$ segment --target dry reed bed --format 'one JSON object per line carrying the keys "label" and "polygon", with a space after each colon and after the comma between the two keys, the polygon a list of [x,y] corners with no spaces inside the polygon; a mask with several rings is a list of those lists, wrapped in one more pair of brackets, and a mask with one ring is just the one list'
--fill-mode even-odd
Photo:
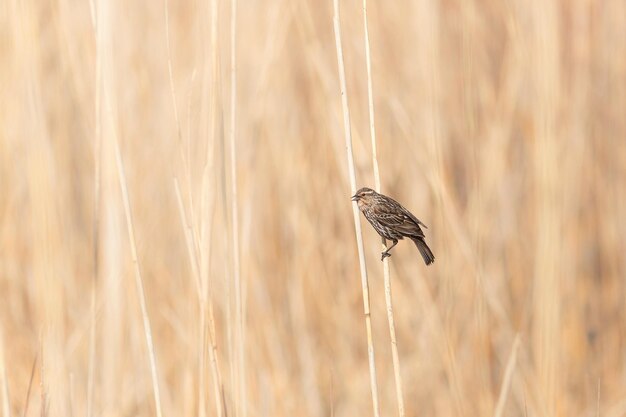
{"label": "dry reed bed", "polygon": [[[156,415],[159,403],[164,416],[221,415],[224,403],[230,415],[372,415],[372,406],[358,262],[350,207],[331,2],[296,1],[256,2],[237,5],[235,114],[232,105],[232,2],[49,2],[7,0],[0,5],[0,328],[0,416],[22,416],[35,363],[27,415],[68,416]],[[469,416],[621,416],[626,408],[624,316],[626,225],[626,5],[619,1],[480,2],[418,0],[367,4],[378,159],[383,191],[400,199],[426,222],[437,262],[426,270],[410,245],[398,245],[391,262],[397,344],[406,415]],[[341,24],[357,185],[374,185],[362,1],[341,1]],[[398,414],[378,235],[364,227],[364,247],[370,279],[371,312],[381,416]],[[239,248],[241,299],[237,299],[235,246]],[[138,282],[144,284],[145,304],[143,311]]]}

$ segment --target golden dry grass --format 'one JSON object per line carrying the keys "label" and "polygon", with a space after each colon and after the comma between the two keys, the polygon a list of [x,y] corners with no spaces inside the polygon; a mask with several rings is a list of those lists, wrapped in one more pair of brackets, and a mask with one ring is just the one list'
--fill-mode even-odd
{"label": "golden dry grass", "polygon": [[[164,2],[4,0],[0,8],[0,417],[27,416],[219,416],[222,397],[229,416],[366,416],[372,414],[366,338],[343,133],[331,1],[291,0],[239,2],[237,20],[236,165],[241,288],[240,310],[234,278],[231,167],[230,1],[169,2],[169,54]],[[368,10],[379,165],[383,191],[401,201],[429,226],[426,236],[438,260],[426,269],[412,244],[401,242],[391,258],[395,318],[406,416],[626,416],[626,3],[616,0],[410,1],[370,2]],[[358,185],[373,185],[361,0],[343,0],[341,21]],[[381,416],[398,415],[378,236],[364,223]],[[142,315],[141,287],[147,304]]]}

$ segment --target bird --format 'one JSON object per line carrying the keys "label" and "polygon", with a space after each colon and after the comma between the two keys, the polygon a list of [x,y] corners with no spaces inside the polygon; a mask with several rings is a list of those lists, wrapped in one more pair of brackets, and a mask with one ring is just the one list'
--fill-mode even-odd
{"label": "bird", "polygon": [[420,226],[428,227],[418,219],[398,202],[390,197],[379,193],[367,187],[363,187],[354,194],[351,199],[357,203],[359,209],[381,237],[392,241],[392,245],[381,253],[381,261],[391,256],[390,251],[399,241],[406,237],[410,239],[414,242],[423,258],[426,265],[434,263],[435,257],[425,241],[425,236]]}

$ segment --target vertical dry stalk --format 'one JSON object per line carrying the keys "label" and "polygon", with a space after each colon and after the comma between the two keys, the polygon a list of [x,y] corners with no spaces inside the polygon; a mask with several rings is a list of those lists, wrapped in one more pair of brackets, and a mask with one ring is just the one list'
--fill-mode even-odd
{"label": "vertical dry stalk", "polygon": [[236,75],[236,44],[237,0],[231,0],[231,22],[230,45],[231,53],[230,72],[231,92],[230,103],[230,161],[231,167],[232,221],[233,267],[235,290],[235,300],[237,327],[237,332],[238,376],[239,400],[243,417],[247,416],[247,393],[245,377],[246,373],[245,358],[245,319],[242,295],[242,288],[240,268],[238,209],[237,176],[236,139],[236,96],[237,90]]}
{"label": "vertical dry stalk", "polygon": [[[201,302],[201,331],[202,337],[201,344],[203,351],[201,358],[202,365],[200,372],[204,373],[204,350],[207,348],[213,368],[214,376],[214,389],[217,389],[215,384],[218,383],[223,392],[221,380],[218,373],[214,373],[217,369],[217,363],[216,359],[217,351],[215,340],[214,322],[207,319],[212,317],[213,306],[212,299],[210,273],[210,257],[211,249],[210,240],[212,232],[212,215],[214,208],[214,201],[210,203],[209,198],[210,189],[209,185],[211,173],[213,171],[212,152],[211,153],[211,158],[203,170],[201,207],[202,219],[201,234],[199,243],[200,245],[200,257],[197,263],[199,266],[200,276],[199,280],[201,290],[199,295]],[[204,375],[201,375],[202,384],[204,384]],[[230,321],[227,319],[227,324],[230,330]],[[224,402],[221,408],[225,410],[226,406]],[[206,415],[203,409],[200,415]],[[207,341],[211,344],[210,349],[207,345]],[[224,401],[223,396],[219,399]],[[231,370],[233,365],[231,360]],[[209,142],[208,146],[213,145]],[[212,338],[212,341],[207,339]]]}
{"label": "vertical dry stalk", "polygon": [[[200,266],[195,249],[197,246],[194,240],[194,233],[186,217],[178,180],[175,175],[174,184],[181,220],[197,293],[200,305],[201,315],[200,319],[201,339],[201,347],[199,373],[199,399],[198,404],[200,417],[206,414],[205,401],[206,384],[204,359],[207,349],[210,357],[213,377],[214,394],[216,399],[215,404],[218,417],[222,417],[225,413],[225,405],[223,399],[223,388],[217,358],[217,350],[214,333],[210,328],[208,332],[206,323],[207,309],[209,316],[213,318],[213,305],[210,297],[206,297],[201,285]],[[169,1],[165,0],[165,19],[169,82],[177,132],[177,137],[185,173],[187,173],[188,189],[191,190],[191,162],[188,151],[186,155],[183,149],[182,132],[179,117],[174,85],[171,52],[171,44],[169,32]],[[191,213],[193,213],[193,201],[190,194]],[[207,335],[210,345],[208,349],[206,343]],[[214,324],[211,319],[211,327]]]}
{"label": "vertical dry stalk", "polygon": [[89,348],[88,378],[87,389],[87,408],[86,413],[87,417],[91,417],[93,412],[93,401],[95,374],[96,346],[96,316],[97,294],[98,272],[99,266],[98,259],[99,247],[98,243],[99,239],[99,204],[100,200],[99,196],[100,192],[100,137],[96,134],[95,167],[96,174],[95,178],[93,236],[94,241],[93,248],[93,253],[94,261],[90,305],[90,325]]}
{"label": "vertical dry stalk", "polygon": [[[202,351],[200,359],[200,385],[199,389],[200,395],[199,408],[199,415],[204,415],[204,394],[205,390],[204,365],[204,354],[206,347],[205,341],[207,338],[210,345],[208,349],[209,356],[213,377],[214,394],[216,398],[216,409],[218,417],[226,415],[223,387],[221,376],[218,363],[213,316],[213,306],[211,297],[205,297],[205,293],[202,291],[200,281],[200,263],[196,254],[193,234],[191,227],[186,217],[178,179],[174,177],[174,186],[182,225],[185,237],[186,245],[198,296],[201,308],[201,315]],[[209,319],[209,329],[207,329],[206,318],[208,313]]]}
{"label": "vertical dry stalk", "polygon": [[[114,17],[112,4],[108,1],[95,1],[92,23],[95,34],[95,82],[94,91],[95,123],[97,154],[93,163],[99,164],[99,195],[98,212],[99,222],[103,222],[98,231],[98,284],[103,292],[102,300],[107,300],[103,321],[91,331],[103,336],[101,340],[100,362],[106,365],[98,367],[95,349],[98,338],[91,345],[93,357],[92,370],[88,378],[92,379],[91,386],[86,389],[92,391],[87,412],[93,415],[96,401],[96,397],[100,397],[102,406],[106,409],[115,409],[118,395],[119,368],[115,366],[122,351],[123,343],[120,330],[122,325],[119,319],[123,301],[118,278],[122,272],[122,250],[120,246],[122,219],[121,208],[118,201],[117,178],[113,153],[113,138],[115,134],[116,122],[112,112],[108,111],[107,104],[116,103],[115,96],[116,92],[114,79],[115,75],[112,56],[113,28]],[[96,389],[96,374],[100,375],[101,384]],[[91,313],[97,314],[97,304],[93,303],[96,310]]]}
{"label": "vertical dry stalk", "polygon": [[[221,104],[218,92],[222,88],[219,84],[219,61],[220,57],[218,33],[219,0],[210,0],[210,50],[211,64],[210,83],[211,87],[209,119],[206,150],[206,157],[202,180],[201,217],[201,235],[198,241],[201,249],[200,272],[203,289],[203,296],[209,304],[205,313],[208,313],[208,324],[209,336],[213,335],[212,347],[209,351],[211,361],[217,363],[215,342],[214,338],[215,332],[209,278],[209,261],[211,230],[211,219],[208,200],[210,193],[215,191],[215,188],[211,189],[211,182],[215,180],[215,148],[218,135],[218,109]],[[230,358],[235,358],[232,336],[231,312],[233,303],[231,298],[230,281],[226,286],[226,322],[227,342]],[[234,408],[239,404],[238,391],[232,388],[235,386],[236,362],[232,359],[229,363],[230,371],[230,390],[233,394],[231,400]],[[222,387],[222,396],[220,400],[224,402],[223,409],[227,410]]]}
{"label": "vertical dry stalk", "polygon": [[538,392],[546,415],[552,416],[558,415],[559,391],[560,324],[560,279],[561,219],[561,192],[559,164],[560,154],[557,138],[557,132],[559,89],[559,55],[560,51],[559,38],[559,15],[558,3],[554,1],[536,1],[531,3],[536,27],[533,38],[535,60],[539,65],[532,66],[537,95],[534,118],[536,136],[534,149],[537,221],[536,223],[537,243],[535,247],[534,294],[534,350],[539,380],[537,386]]}
{"label": "vertical dry stalk", "polygon": [[128,192],[124,167],[118,143],[117,137],[113,137],[113,142],[118,174],[119,184],[122,193],[127,229],[131,251],[131,256],[134,269],[135,281],[138,293],[148,352],[149,356],[153,391],[157,417],[162,417],[162,412],[155,351],[153,343],[150,321],[148,314],[143,281],[137,255],[134,227]]}
{"label": "vertical dry stalk", "polygon": [[518,333],[515,338],[507,364],[502,384],[501,392],[500,393],[495,410],[494,417],[502,417],[508,394],[511,384],[513,372],[515,368],[517,359],[517,352],[519,347],[520,341],[520,337]]}
{"label": "vertical dry stalk", "polygon": [[[376,372],[374,346],[373,342],[370,309],[369,287],[368,280],[359,215],[359,211],[355,201],[352,205],[359,259],[363,299],[365,322],[367,334],[368,352],[370,376],[371,392],[375,417],[380,416]],[[336,45],[337,59],[341,93],[344,124],[344,130],[346,145],[350,185],[352,194],[356,193],[356,179],[353,159],[350,114],[349,110],[345,76],[341,37],[341,32],[338,0],[333,0],[334,10],[333,20]]]}
{"label": "vertical dry stalk", "polygon": [[[199,297],[201,301],[201,307],[200,330],[201,338],[200,342],[201,352],[200,356],[199,379],[200,383],[199,390],[199,416],[204,417],[206,414],[206,390],[205,365],[207,346],[208,333],[207,329],[205,305],[207,300],[212,299],[209,290],[209,258],[210,252],[209,245],[209,241],[211,234],[210,227],[211,229],[210,217],[208,211],[208,176],[209,171],[208,164],[213,159],[209,159],[203,170],[202,180],[201,211],[200,249],[199,268],[200,273],[199,284]],[[206,146],[210,146],[209,142]]]}
{"label": "vertical dry stalk", "polygon": [[[94,105],[95,119],[94,175],[94,205],[93,234],[93,275],[90,305],[90,325],[89,352],[86,417],[91,417],[93,414],[93,401],[95,374],[96,346],[96,316],[97,290],[99,263],[99,236],[100,214],[101,157],[102,136],[100,103],[101,67],[102,54],[97,52],[96,56]],[[96,49],[101,52],[96,22],[95,4],[90,0],[90,7],[93,29],[97,46]]]}
{"label": "vertical dry stalk", "polygon": [[[220,371],[219,370],[219,364],[216,339],[216,335],[213,304],[211,296],[205,303],[203,314],[208,315],[208,328],[206,332],[208,336],[208,340],[210,345],[208,350],[209,354],[209,359],[211,363],[211,368],[213,373],[214,387],[214,393],[216,397],[216,405],[218,417],[227,416],[225,394]],[[207,321],[204,318],[203,321]]]}
{"label": "vertical dry stalk", "polygon": [[31,368],[30,376],[26,396],[24,408],[23,412],[22,417],[26,417],[28,415],[28,411],[30,400],[30,394],[32,389],[32,385],[34,380],[35,373],[37,362],[37,356],[36,356],[33,361]]}
{"label": "vertical dry stalk", "polygon": [[[387,257],[383,260],[383,265],[385,296],[390,337],[393,364],[394,368],[394,377],[396,388],[396,393],[399,416],[404,417],[405,413],[403,397],[402,380],[400,372],[400,368],[392,300],[389,260]],[[370,127],[370,131],[372,146],[372,159],[376,192],[381,192],[381,185],[377,155],[374,106],[370,48],[369,37],[367,14],[367,0],[363,0],[363,18],[364,30],[365,50],[367,73],[368,103]],[[381,238],[383,251],[387,248],[385,238]]]}
{"label": "vertical dry stalk", "polygon": [[99,264],[98,259],[99,247],[98,243],[99,239],[99,220],[100,188],[100,136],[96,133],[96,143],[94,155],[95,163],[95,174],[94,209],[93,232],[93,272],[91,293],[90,306],[90,325],[89,348],[88,380],[87,387],[87,417],[91,417],[93,408],[93,398],[95,374],[96,340],[96,315],[97,293],[98,274]]}

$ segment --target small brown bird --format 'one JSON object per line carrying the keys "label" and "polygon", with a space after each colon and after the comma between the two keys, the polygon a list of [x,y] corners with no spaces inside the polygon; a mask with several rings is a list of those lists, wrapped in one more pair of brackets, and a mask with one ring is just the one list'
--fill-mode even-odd
{"label": "small brown bird", "polygon": [[352,201],[356,201],[360,210],[379,235],[384,238],[392,241],[392,245],[381,254],[381,262],[386,257],[391,257],[389,251],[401,240],[405,237],[410,238],[416,245],[426,264],[429,265],[434,262],[435,258],[432,252],[425,242],[425,236],[420,226],[427,227],[411,213],[405,208],[392,198],[378,193],[370,188],[364,187],[357,191],[357,193],[352,197]]}

